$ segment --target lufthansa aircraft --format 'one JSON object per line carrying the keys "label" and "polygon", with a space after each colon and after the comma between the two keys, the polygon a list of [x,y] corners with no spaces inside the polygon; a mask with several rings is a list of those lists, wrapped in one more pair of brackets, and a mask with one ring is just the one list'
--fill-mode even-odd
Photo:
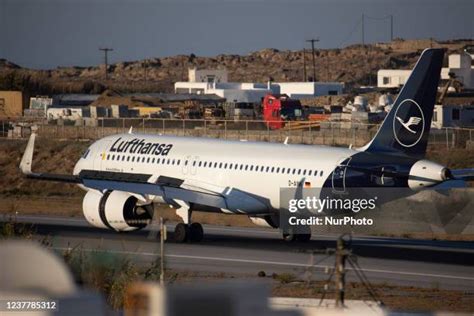
{"label": "lufthansa aircraft", "polygon": [[[427,49],[422,54],[410,76],[374,138],[363,148],[342,148],[322,146],[222,140],[205,138],[181,137],[128,133],[105,137],[93,143],[77,162],[72,175],[36,173],[31,170],[35,133],[31,135],[19,168],[28,178],[72,183],[76,183],[87,192],[83,201],[83,210],[86,220],[93,226],[120,231],[131,231],[145,227],[153,218],[153,203],[164,203],[173,207],[184,222],[176,225],[174,237],[178,242],[199,241],[204,237],[201,224],[191,221],[192,211],[219,212],[230,214],[247,214],[256,225],[279,227],[279,215],[284,205],[280,205],[280,188],[303,186],[321,189],[321,194],[336,193],[350,193],[351,188],[363,187],[380,188],[390,187],[407,189],[414,194],[422,189],[473,179],[470,170],[451,170],[434,162],[424,159],[444,54],[441,49]],[[303,234],[283,233],[284,239],[305,241],[312,237],[309,231]]]}

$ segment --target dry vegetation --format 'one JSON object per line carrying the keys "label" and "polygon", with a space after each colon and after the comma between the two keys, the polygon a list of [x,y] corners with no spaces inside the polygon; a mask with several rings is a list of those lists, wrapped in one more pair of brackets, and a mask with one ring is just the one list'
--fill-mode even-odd
{"label": "dry vegetation", "polygon": [[[30,95],[64,93],[100,93],[108,88],[123,92],[172,92],[174,82],[187,80],[187,69],[193,67],[210,69],[225,68],[229,71],[229,80],[240,82],[265,82],[271,78],[276,81],[303,81],[303,51],[280,50],[268,48],[245,55],[220,55],[212,57],[201,57],[194,54],[155,58],[145,60],[120,62],[110,65],[108,82],[103,80],[104,66],[88,67],[61,67],[51,70],[35,70],[23,68],[5,60],[0,60],[0,90],[21,90]],[[371,45],[355,45],[340,49],[316,50],[316,80],[344,82],[349,86],[375,84],[377,70],[381,68],[393,68],[408,69],[413,66],[422,50],[430,46],[447,48],[451,52],[460,51],[466,44],[473,44],[473,40],[461,40],[446,42],[432,42],[428,40],[396,40],[390,43]],[[310,53],[305,56],[309,66]],[[145,68],[147,78],[145,82]]]}

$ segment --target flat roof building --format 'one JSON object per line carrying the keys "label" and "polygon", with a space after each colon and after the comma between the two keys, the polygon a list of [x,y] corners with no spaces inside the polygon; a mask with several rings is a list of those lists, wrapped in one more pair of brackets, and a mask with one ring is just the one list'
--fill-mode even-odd
{"label": "flat roof building", "polygon": [[[296,99],[327,95],[338,95],[343,93],[344,84],[337,82],[283,82],[251,83],[227,82],[227,75],[218,78],[219,70],[202,70],[203,75],[196,75],[196,70],[197,69],[189,69],[189,82],[176,82],[174,86],[176,94],[214,94],[226,99],[229,102],[244,102],[259,103],[265,95],[270,93],[275,94],[286,94],[291,98]],[[208,80],[203,79],[205,75],[209,75]],[[196,76],[200,78],[198,82]]]}
{"label": "flat roof building", "polygon": [[[441,73],[441,79],[446,80],[450,79],[449,73],[453,73],[456,77],[463,85],[465,89],[474,90],[474,73],[473,56],[465,52],[460,54],[451,54],[448,58],[448,67],[442,68]],[[411,70],[384,69],[380,69],[377,74],[377,86],[380,88],[398,88],[404,85],[411,73]]]}

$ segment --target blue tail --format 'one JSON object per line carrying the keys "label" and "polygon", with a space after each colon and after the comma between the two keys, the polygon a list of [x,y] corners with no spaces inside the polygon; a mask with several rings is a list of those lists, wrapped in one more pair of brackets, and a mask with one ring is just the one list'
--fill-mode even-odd
{"label": "blue tail", "polygon": [[381,152],[406,155],[417,157],[422,157],[425,155],[431,123],[437,92],[444,55],[444,49],[426,49],[423,52],[406,83],[400,92],[391,110],[386,117],[374,138],[364,149],[368,152]]}

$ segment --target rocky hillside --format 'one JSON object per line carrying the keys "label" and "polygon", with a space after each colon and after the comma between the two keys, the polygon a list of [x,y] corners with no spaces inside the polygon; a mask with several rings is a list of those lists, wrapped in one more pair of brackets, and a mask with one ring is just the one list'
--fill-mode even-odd
{"label": "rocky hillside", "polygon": [[[174,82],[187,80],[188,67],[207,68],[226,68],[229,72],[229,80],[240,82],[265,82],[271,78],[276,81],[302,81],[304,76],[304,58],[307,66],[307,77],[312,76],[312,54],[308,49],[303,59],[303,51],[281,51],[274,49],[265,49],[245,55],[220,55],[213,57],[200,57],[193,54],[116,63],[109,66],[109,80],[104,80],[104,66],[90,67],[62,67],[52,70],[34,70],[23,68],[5,60],[0,60],[0,89],[18,89],[33,94],[74,93],[100,93],[108,88],[124,92],[172,92]],[[460,51],[465,45],[474,45],[474,40],[459,40],[447,42],[434,42],[427,40],[416,40],[412,41],[396,40],[390,43],[363,46],[355,45],[340,49],[317,50],[315,54],[316,66],[316,80],[345,82],[348,86],[376,84],[376,73],[379,68],[411,68],[416,61],[422,49],[429,47],[445,47],[450,52]]]}

